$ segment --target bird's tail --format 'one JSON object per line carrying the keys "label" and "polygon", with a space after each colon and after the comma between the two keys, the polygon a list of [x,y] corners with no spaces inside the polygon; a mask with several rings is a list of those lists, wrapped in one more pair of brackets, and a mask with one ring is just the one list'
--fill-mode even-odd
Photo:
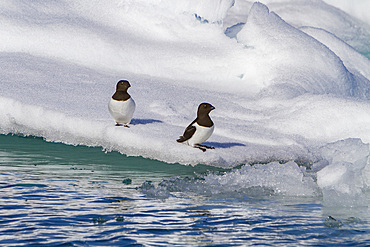
{"label": "bird's tail", "polygon": [[179,139],[175,140],[180,143],[181,143],[185,141],[185,138],[182,136],[180,136]]}

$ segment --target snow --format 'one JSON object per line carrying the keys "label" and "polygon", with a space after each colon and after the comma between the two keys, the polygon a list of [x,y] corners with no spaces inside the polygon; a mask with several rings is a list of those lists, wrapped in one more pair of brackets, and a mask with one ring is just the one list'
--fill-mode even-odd
{"label": "snow", "polygon": [[[311,196],[322,194],[326,202],[345,202],[349,205],[363,205],[370,185],[369,145],[370,137],[370,61],[363,55],[370,52],[370,23],[360,9],[352,9],[338,2],[342,10],[320,0],[264,1],[260,3],[238,0],[172,1],[168,0],[110,1],[63,1],[51,2],[18,0],[0,3],[0,86],[0,133],[39,136],[48,141],[76,145],[98,146],[107,151],[117,151],[127,155],[140,156],[166,162],[195,165],[199,163],[226,168],[248,164],[225,175],[210,175],[204,179],[207,184],[233,184],[232,188],[251,189],[255,185],[287,196]],[[203,102],[209,102],[217,108],[210,114],[215,124],[215,131],[206,143],[217,148],[204,152],[175,142],[186,126],[195,118],[197,106]],[[129,92],[137,104],[130,129],[116,127],[106,107],[119,79],[128,79],[132,85]]]}
{"label": "snow", "polygon": [[[316,0],[298,0],[294,1],[278,0],[261,0],[260,2],[267,5],[269,9],[281,17],[284,21],[297,28],[306,26],[323,29],[334,34],[341,39],[352,46],[357,50],[364,54],[368,54],[370,43],[370,22],[368,18],[368,11],[370,4],[370,0],[356,0],[355,5],[353,2],[345,0],[341,1],[336,1],[330,0],[326,1]],[[254,1],[238,0],[230,10],[224,20],[225,27],[230,27],[237,23],[245,23],[248,17],[248,13]],[[364,8],[360,11],[362,15],[367,17],[360,19],[358,17],[352,9],[359,9],[362,5]],[[337,8],[343,1],[352,7],[346,7],[342,10]],[[325,3],[329,2],[335,6]]]}
{"label": "snow", "polygon": [[[237,36],[237,40],[257,52],[256,57],[263,57],[258,61],[254,61],[254,66],[262,69],[269,77],[265,79],[263,87],[267,87],[265,94],[275,94],[277,90],[281,91],[289,97],[297,96],[307,92],[315,94],[325,94],[329,93],[346,96],[359,95],[368,88],[368,82],[365,78],[364,88],[358,85],[357,80],[353,78],[340,59],[335,53],[313,38],[288,24],[273,12],[269,13],[268,7],[260,3],[255,3],[252,7],[246,24]],[[247,69],[252,69],[249,65]],[[250,74],[249,71],[244,74]]]}
{"label": "snow", "polygon": [[365,22],[369,24],[370,22],[370,17],[368,13],[368,11],[370,8],[370,1],[368,0],[356,0],[355,4],[352,2],[345,0],[324,0],[325,2],[338,8]]}
{"label": "snow", "polygon": [[[311,36],[325,45],[339,57],[342,61],[347,69],[353,74],[357,75],[360,77],[370,78],[370,63],[369,59],[359,54],[356,50],[334,35],[324,30],[310,27],[303,27],[299,29]],[[364,96],[368,98],[365,94],[369,92],[363,92]]]}
{"label": "snow", "polygon": [[369,169],[369,144],[363,144],[359,139],[349,139],[330,144],[323,148],[322,152],[330,164],[326,166],[317,173],[317,183],[321,189],[324,197],[324,202],[329,205],[334,205],[339,203],[346,206],[357,206],[355,205],[367,206],[365,192],[368,188],[368,175],[366,169]]}
{"label": "snow", "polygon": [[296,163],[292,161],[286,163],[272,162],[265,164],[255,164],[251,165],[247,164],[238,169],[234,169],[230,172],[221,173],[211,173],[200,178],[191,179],[187,178],[179,178],[175,177],[161,182],[157,186],[145,183],[141,186],[141,191],[150,197],[161,199],[165,199],[176,195],[176,193],[194,193],[201,195],[212,197],[214,199],[223,198],[241,199],[244,200],[250,198],[254,200],[257,198],[261,198],[273,196],[294,197],[322,197],[324,205],[328,207],[364,207],[368,206],[369,177],[369,160],[370,156],[369,149],[369,144],[362,143],[360,139],[347,139],[328,144],[320,148],[323,159],[309,167],[300,166]]}

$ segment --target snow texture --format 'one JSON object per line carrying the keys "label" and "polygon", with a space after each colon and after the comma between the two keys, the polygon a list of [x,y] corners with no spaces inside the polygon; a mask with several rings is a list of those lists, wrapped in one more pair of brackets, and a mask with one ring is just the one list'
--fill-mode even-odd
{"label": "snow texture", "polygon": [[[360,8],[350,8],[340,0],[334,8],[332,1],[308,0],[263,1],[259,2],[223,0],[179,1],[164,0],[58,1],[51,2],[19,0],[0,2],[0,133],[39,136],[48,141],[76,145],[98,146],[107,151],[117,151],[123,154],[160,160],[165,162],[195,165],[199,163],[227,168],[242,164],[248,164],[225,175],[208,175],[206,183],[233,183],[234,187],[250,188],[254,185],[272,189],[274,193],[296,196],[311,196],[321,194],[330,202],[348,202],[348,206],[366,203],[366,195],[370,182],[369,148],[370,136],[370,61],[363,54],[370,54],[370,21]],[[207,101],[217,108],[210,114],[215,124],[215,131],[206,144],[217,148],[206,152],[175,142],[186,126],[196,117],[197,105]],[[115,127],[106,107],[120,79],[128,79],[132,86],[129,92],[135,100],[136,108],[130,128]],[[361,1],[362,9],[370,6],[367,1]]]}

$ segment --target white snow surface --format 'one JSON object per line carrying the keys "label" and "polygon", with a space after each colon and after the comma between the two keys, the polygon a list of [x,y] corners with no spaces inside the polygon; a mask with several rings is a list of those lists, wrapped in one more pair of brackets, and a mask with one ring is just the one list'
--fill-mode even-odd
{"label": "white snow surface", "polygon": [[325,2],[338,8],[367,23],[370,24],[370,17],[369,13],[370,5],[370,0],[358,0],[354,1],[342,0],[324,0]]}
{"label": "white snow surface", "polygon": [[[201,163],[221,167],[232,167],[239,164],[294,161],[300,164],[312,164],[330,159],[324,155],[321,147],[333,142],[356,139],[359,147],[370,142],[370,60],[363,55],[369,53],[369,22],[350,11],[346,12],[319,0],[279,1],[261,1],[267,4],[236,0],[172,1],[168,0],[56,1],[51,2],[19,0],[0,2],[0,133],[41,136],[48,141],[77,145],[98,146],[107,151],[118,151],[124,154],[160,160],[168,163],[195,164]],[[209,102],[217,108],[211,114],[216,130],[206,143],[217,148],[204,152],[175,142],[186,126],[195,118],[197,106],[203,102]],[[107,109],[107,105],[119,79],[128,79],[132,86],[129,90],[137,105],[130,129],[115,127]],[[325,169],[350,170],[348,163],[338,162],[328,165]],[[240,23],[231,39],[223,31]],[[368,160],[355,174],[363,176],[369,169]],[[319,178],[319,186],[327,188],[324,169]],[[365,179],[361,182],[364,188],[370,184]]]}
{"label": "white snow surface", "polygon": [[[370,139],[370,113],[369,94],[370,61],[334,33],[324,29],[325,25],[336,28],[336,18],[343,15],[342,11],[319,1],[268,1],[273,6],[278,6],[285,16],[290,12],[298,24],[297,12],[292,12],[292,6],[299,12],[306,8],[319,9],[324,13],[330,11],[327,22],[318,28],[316,16],[300,16],[306,27],[296,28],[261,3],[250,4],[248,11],[243,12],[249,1],[180,1],[176,4],[172,1],[62,1],[47,3],[40,1],[24,1],[1,2],[0,59],[1,66],[0,123],[1,134],[9,133],[40,136],[49,141],[78,145],[99,146],[108,151],[115,150],[128,155],[136,155],[172,163],[195,164],[200,163],[228,167],[247,162],[302,160],[311,164],[322,157],[317,148],[327,143],[348,138],[358,138],[367,144]],[[198,150],[176,143],[176,139],[195,117],[197,105],[203,102],[209,102],[217,107],[211,114],[217,128],[207,143],[217,148],[203,153]],[[138,105],[130,129],[116,127],[107,110],[109,100],[119,79],[127,79],[133,84],[129,91]],[[223,33],[232,13],[237,19],[244,14],[246,23],[232,39]],[[367,24],[357,23],[359,28],[369,31]],[[354,30],[352,40],[357,37]]]}
{"label": "white snow surface", "polygon": [[[345,0],[326,0],[324,1],[318,0],[262,0],[260,2],[265,4],[285,21],[296,28],[306,26],[323,29],[334,34],[364,54],[369,54],[370,38],[370,22],[369,18],[370,0],[357,0],[353,1]],[[224,29],[228,28],[238,23],[244,24],[247,20],[249,11],[254,1],[241,0],[237,0],[224,19]]]}
{"label": "white snow surface", "polygon": [[[160,160],[169,163],[204,164],[227,168],[242,164],[248,164],[223,175],[210,174],[206,176],[202,185],[214,189],[214,194],[251,193],[272,193],[290,196],[312,196],[323,195],[325,204],[346,206],[367,205],[370,182],[370,160],[369,156],[370,128],[370,61],[363,54],[370,54],[370,23],[364,9],[369,6],[368,1],[360,1],[362,8],[346,5],[343,1],[297,0],[267,0],[256,3],[239,0],[173,0],[45,1],[10,0],[0,2],[0,133],[39,136],[48,141],[76,145],[98,146],[107,151],[117,151],[123,154]],[[175,142],[187,126],[196,116],[197,105],[207,101],[217,108],[210,114],[215,124],[215,132],[205,144],[216,147],[206,152]],[[119,79],[128,79],[132,86],[129,90],[137,105],[130,128],[117,127],[109,114],[107,105]]]}

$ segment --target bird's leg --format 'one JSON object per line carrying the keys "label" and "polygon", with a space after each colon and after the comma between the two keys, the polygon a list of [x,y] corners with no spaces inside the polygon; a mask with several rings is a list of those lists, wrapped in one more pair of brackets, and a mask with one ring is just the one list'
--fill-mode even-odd
{"label": "bird's leg", "polygon": [[214,147],[203,145],[199,144],[195,144],[194,147],[199,149],[203,151],[204,152],[208,149],[214,149]]}
{"label": "bird's leg", "polygon": [[206,152],[206,148],[204,148],[199,145],[194,145],[194,148],[197,148],[203,151],[204,152]]}
{"label": "bird's leg", "polygon": [[198,146],[206,149],[216,149],[214,147],[200,144],[197,144]]}
{"label": "bird's leg", "polygon": [[126,124],[122,124],[116,123],[115,127],[116,126],[123,126],[127,128],[130,128],[130,126]]}

